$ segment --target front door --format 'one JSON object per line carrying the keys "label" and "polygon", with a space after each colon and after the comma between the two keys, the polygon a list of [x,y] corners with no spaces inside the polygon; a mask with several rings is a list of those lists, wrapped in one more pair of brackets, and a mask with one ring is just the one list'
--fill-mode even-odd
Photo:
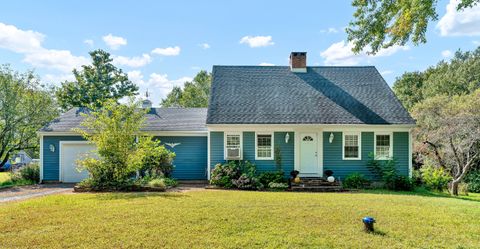
{"label": "front door", "polygon": [[317,148],[317,133],[302,133],[300,139],[300,174],[318,174],[318,164],[317,155],[318,157]]}

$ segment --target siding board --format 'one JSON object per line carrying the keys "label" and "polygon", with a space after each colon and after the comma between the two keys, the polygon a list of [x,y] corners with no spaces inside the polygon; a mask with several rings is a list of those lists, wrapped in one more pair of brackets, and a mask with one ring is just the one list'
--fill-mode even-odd
{"label": "siding board", "polygon": [[[60,141],[84,141],[83,137],[79,136],[44,136],[43,139],[43,181],[59,181],[59,161]],[[55,151],[53,152],[50,151],[49,147],[52,143],[55,147]]]}

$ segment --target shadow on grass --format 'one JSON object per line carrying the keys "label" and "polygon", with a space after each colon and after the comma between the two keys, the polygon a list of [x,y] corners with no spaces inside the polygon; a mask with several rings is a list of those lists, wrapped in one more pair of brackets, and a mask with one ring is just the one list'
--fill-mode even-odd
{"label": "shadow on grass", "polygon": [[355,193],[381,194],[398,195],[410,195],[426,197],[447,198],[461,200],[471,201],[476,202],[480,202],[480,196],[476,196],[474,193],[475,196],[453,196],[448,193],[442,192],[440,192],[430,191],[424,188],[419,187],[412,191],[392,191],[380,189],[365,190],[361,190]]}
{"label": "shadow on grass", "polygon": [[159,197],[167,199],[171,199],[174,200],[180,198],[184,198],[189,197],[188,195],[180,193],[166,192],[133,192],[127,193],[114,192],[110,193],[98,193],[96,196],[97,199],[102,200],[126,200],[133,199],[146,198]]}

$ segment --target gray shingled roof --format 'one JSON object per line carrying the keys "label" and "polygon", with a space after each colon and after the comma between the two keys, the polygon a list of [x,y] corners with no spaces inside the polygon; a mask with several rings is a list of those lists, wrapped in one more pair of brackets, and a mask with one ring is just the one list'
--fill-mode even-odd
{"label": "gray shingled roof", "polygon": [[415,122],[399,101],[375,67],[308,67],[306,73],[293,73],[288,66],[214,66],[211,96],[207,118],[207,124],[414,124]]}
{"label": "gray shingled roof", "polygon": [[[152,108],[146,116],[146,123],[142,131],[207,131],[206,124],[206,120],[207,108]],[[87,109],[77,107],[70,110],[63,114],[58,118],[54,120],[40,130],[42,132],[71,132],[72,128],[79,127],[84,117],[80,114],[83,112],[87,112]]]}

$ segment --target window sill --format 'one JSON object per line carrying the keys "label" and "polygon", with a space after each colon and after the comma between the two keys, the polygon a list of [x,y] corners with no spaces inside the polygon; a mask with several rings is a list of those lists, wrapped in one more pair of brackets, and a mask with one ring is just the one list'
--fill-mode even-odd
{"label": "window sill", "polygon": [[355,161],[362,160],[361,158],[343,158],[343,160],[351,161]]}
{"label": "window sill", "polygon": [[265,161],[270,160],[274,160],[274,158],[257,158],[256,156],[255,160],[263,161],[261,160]]}

